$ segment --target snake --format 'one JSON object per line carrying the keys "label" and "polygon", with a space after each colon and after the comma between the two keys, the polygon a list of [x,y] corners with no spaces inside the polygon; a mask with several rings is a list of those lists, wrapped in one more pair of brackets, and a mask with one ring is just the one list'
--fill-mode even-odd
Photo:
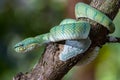
{"label": "snake", "polygon": [[91,27],[91,25],[88,21],[82,20],[79,19],[82,18],[86,18],[95,21],[95,22],[100,24],[104,27],[111,33],[113,33],[115,29],[115,28],[114,24],[110,18],[100,11],[89,5],[81,2],[80,2],[75,5],[75,13],[76,19],[70,19],[70,18],[62,20],[59,25],[57,25],[50,29],[51,30],[47,33],[39,35],[34,37],[30,37],[25,39],[18,43],[14,46],[14,50],[18,53],[26,53],[35,49],[45,44],[52,42],[57,42],[65,40],[65,43],[63,51],[59,54],[59,59],[62,61],[66,61],[73,57],[78,55],[79,54],[83,53],[89,48],[91,44],[91,39],[90,41],[89,35]]}

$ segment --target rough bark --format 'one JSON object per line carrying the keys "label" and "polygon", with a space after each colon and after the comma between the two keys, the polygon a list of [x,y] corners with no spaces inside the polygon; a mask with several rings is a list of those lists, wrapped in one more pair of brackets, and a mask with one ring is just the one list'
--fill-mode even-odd
{"label": "rough bark", "polygon": [[[62,77],[75,65],[76,65],[77,62],[82,60],[83,58],[87,56],[88,58],[89,53],[97,46],[102,46],[107,40],[108,42],[108,38],[105,36],[108,34],[108,30],[99,24],[98,24],[94,22],[94,25],[93,23],[92,28],[90,32],[90,36],[89,34],[91,41],[92,39],[92,43],[89,49],[84,53],[72,58],[72,59],[69,60],[65,62],[60,61],[58,56],[63,49],[64,44],[64,40],[63,42],[55,43],[51,43],[46,46],[46,48],[45,52],[44,52],[42,57],[39,61],[35,68],[29,73],[24,74],[20,74],[15,77],[15,80],[61,80]],[[116,15],[118,11],[120,5],[120,1],[118,0],[92,0],[90,5],[105,13],[107,15],[113,20]]]}

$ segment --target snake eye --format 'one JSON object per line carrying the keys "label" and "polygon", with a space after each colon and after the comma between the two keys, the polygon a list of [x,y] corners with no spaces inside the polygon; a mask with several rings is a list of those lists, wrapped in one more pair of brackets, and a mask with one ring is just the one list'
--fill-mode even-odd
{"label": "snake eye", "polygon": [[17,44],[17,46],[16,44],[14,48],[21,47],[19,46],[24,46],[24,44]]}
{"label": "snake eye", "polygon": [[19,44],[19,46],[24,46],[24,44]]}

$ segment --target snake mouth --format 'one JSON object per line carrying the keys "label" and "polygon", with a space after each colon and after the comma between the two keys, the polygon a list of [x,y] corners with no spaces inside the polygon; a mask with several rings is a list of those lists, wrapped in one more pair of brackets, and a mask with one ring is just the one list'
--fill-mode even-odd
{"label": "snake mouth", "polygon": [[20,47],[15,47],[15,49],[14,50],[18,53],[25,53],[26,52],[24,47],[18,46]]}

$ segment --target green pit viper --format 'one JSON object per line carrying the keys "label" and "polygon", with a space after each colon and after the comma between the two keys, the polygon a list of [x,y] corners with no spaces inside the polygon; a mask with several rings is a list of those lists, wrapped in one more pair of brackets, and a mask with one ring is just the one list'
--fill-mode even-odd
{"label": "green pit viper", "polygon": [[33,37],[28,38],[18,43],[14,46],[15,51],[19,53],[25,53],[35,49],[36,48],[43,45],[44,44],[51,42],[56,42],[64,40],[66,40],[65,43],[63,51],[60,53],[59,58],[61,61],[65,61],[77,55],[85,52],[89,47],[91,43],[91,41],[89,37],[88,37],[90,30],[91,27],[89,22],[83,20],[79,20],[79,18],[87,18],[92,20],[102,25],[108,29],[110,33],[114,32],[115,28],[113,23],[112,20],[103,13],[92,7],[84,3],[83,3],[80,2],[75,5],[75,12],[76,20],[74,19],[65,19],[58,25],[52,28],[49,33],[47,33]]}

